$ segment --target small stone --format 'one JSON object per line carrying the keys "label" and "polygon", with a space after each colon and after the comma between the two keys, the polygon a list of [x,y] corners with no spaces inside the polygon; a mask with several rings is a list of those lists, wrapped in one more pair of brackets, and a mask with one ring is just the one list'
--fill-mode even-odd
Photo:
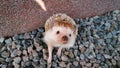
{"label": "small stone", "polygon": [[55,67],[53,68],[57,67],[57,63],[56,62],[52,62],[52,67]]}
{"label": "small stone", "polygon": [[102,39],[98,39],[98,44],[103,44],[104,42],[104,40]]}
{"label": "small stone", "polygon": [[14,40],[12,43],[12,49],[15,49],[16,47],[16,42]]}
{"label": "small stone", "polygon": [[117,10],[113,11],[114,13],[119,14],[120,12],[120,10]]}
{"label": "small stone", "polygon": [[89,45],[89,42],[85,42],[82,44],[86,47],[90,46]]}
{"label": "small stone", "polygon": [[6,58],[6,62],[10,62],[14,59],[11,58]]}
{"label": "small stone", "polygon": [[8,39],[6,39],[5,42],[7,45],[11,45],[12,43],[12,39],[10,38]]}
{"label": "small stone", "polygon": [[72,64],[73,63],[68,63],[67,66],[67,68],[71,68],[70,67]]}
{"label": "small stone", "polygon": [[5,60],[5,59],[0,57],[0,61],[1,63],[6,61]]}
{"label": "small stone", "polygon": [[86,57],[87,56],[91,53],[91,49],[88,48],[85,52]]}
{"label": "small stone", "polygon": [[96,56],[98,57],[96,58],[100,60],[102,56],[101,54],[97,54]]}
{"label": "small stone", "polygon": [[77,56],[78,54],[78,50],[74,50],[74,55]]}
{"label": "small stone", "polygon": [[79,61],[80,60],[79,56],[76,56],[76,60]]}
{"label": "small stone", "polygon": [[96,34],[92,36],[95,38],[98,39],[101,38]]}
{"label": "small stone", "polygon": [[61,67],[66,67],[66,66],[65,62],[60,62],[59,65]]}
{"label": "small stone", "polygon": [[104,54],[104,56],[106,59],[110,59],[112,57],[106,54]]}
{"label": "small stone", "polygon": [[79,50],[81,50],[84,46],[85,45],[79,44]]}
{"label": "small stone", "polygon": [[40,62],[41,63],[39,64],[44,65],[48,63],[43,59],[41,57]]}
{"label": "small stone", "polygon": [[112,66],[112,63],[108,60],[106,60],[106,63],[108,66]]}
{"label": "small stone", "polygon": [[20,65],[14,62],[13,63],[13,64],[15,68],[19,68],[20,66]]}
{"label": "small stone", "polygon": [[86,63],[87,68],[88,67],[91,67],[93,65],[90,63]]}
{"label": "small stone", "polygon": [[89,59],[93,59],[95,57],[93,55],[89,55],[88,57]]}
{"label": "small stone", "polygon": [[71,58],[74,58],[74,54],[71,52],[70,51],[68,56]]}
{"label": "small stone", "polygon": [[31,56],[33,51],[33,46],[30,46],[26,49],[28,49],[28,52]]}
{"label": "small stone", "polygon": [[111,61],[113,65],[116,65],[116,60],[112,59]]}
{"label": "small stone", "polygon": [[23,55],[27,56],[28,55],[26,50],[23,50]]}
{"label": "small stone", "polygon": [[62,55],[61,57],[62,61],[68,61],[68,57],[66,55]]}
{"label": "small stone", "polygon": [[112,45],[108,45],[108,49],[110,50],[114,50],[113,46]]}
{"label": "small stone", "polygon": [[78,62],[76,60],[75,62],[74,60],[73,65],[78,66]]}
{"label": "small stone", "polygon": [[7,68],[7,65],[2,65],[1,68]]}
{"label": "small stone", "polygon": [[7,58],[9,57],[10,53],[7,51],[3,51],[1,54],[2,57]]}
{"label": "small stone", "polygon": [[26,67],[25,62],[21,61],[21,67],[25,67],[25,65]]}
{"label": "small stone", "polygon": [[4,39],[5,38],[0,38],[0,43],[3,43]]}
{"label": "small stone", "polygon": [[32,37],[28,34],[30,33],[25,33],[24,35],[24,39],[30,39]]}
{"label": "small stone", "polygon": [[30,66],[32,64],[30,63],[32,62],[29,61],[25,62],[26,67],[27,66]]}
{"label": "small stone", "polygon": [[93,49],[95,45],[92,43],[90,43],[90,47],[88,48]]}
{"label": "small stone", "polygon": [[108,33],[107,38],[112,38],[112,33]]}
{"label": "small stone", "polygon": [[44,48],[37,43],[34,43],[35,46],[37,51],[39,51],[43,49]]}
{"label": "small stone", "polygon": [[20,57],[16,57],[13,59],[15,63],[20,63],[21,59]]}
{"label": "small stone", "polygon": [[38,56],[38,54],[34,49],[32,52],[33,57],[36,56]]}
{"label": "small stone", "polygon": [[111,43],[111,39],[106,39],[106,43],[109,44]]}
{"label": "small stone", "polygon": [[33,62],[37,62],[41,59],[38,57],[33,57],[32,61],[33,59]]}
{"label": "small stone", "polygon": [[118,40],[120,43],[120,37],[119,35]]}
{"label": "small stone", "polygon": [[22,59],[24,62],[29,61],[29,57],[27,56],[22,56]]}
{"label": "small stone", "polygon": [[94,62],[93,67],[97,68],[95,67],[99,67],[99,64],[95,63]]}
{"label": "small stone", "polygon": [[80,64],[82,65],[86,65],[86,62],[84,60],[80,60]]}
{"label": "small stone", "polygon": [[87,48],[83,47],[80,49],[81,53],[83,53],[87,50],[85,49]]}
{"label": "small stone", "polygon": [[105,24],[105,30],[111,29],[110,28],[111,24],[107,22]]}
{"label": "small stone", "polygon": [[20,51],[16,49],[11,52],[11,57],[14,57],[21,54],[21,52],[18,52]]}
{"label": "small stone", "polygon": [[0,48],[0,52],[2,52],[7,49],[4,45],[3,47]]}
{"label": "small stone", "polygon": [[21,45],[16,45],[16,47],[19,51],[21,47]]}
{"label": "small stone", "polygon": [[85,58],[84,54],[80,54],[80,59],[82,60],[86,59]]}
{"label": "small stone", "polygon": [[96,63],[96,59],[94,58],[92,59],[90,59],[91,64],[92,63]]}

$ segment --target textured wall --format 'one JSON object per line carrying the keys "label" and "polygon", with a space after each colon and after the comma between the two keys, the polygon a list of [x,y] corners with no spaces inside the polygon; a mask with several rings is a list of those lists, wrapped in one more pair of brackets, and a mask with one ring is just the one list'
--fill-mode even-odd
{"label": "textured wall", "polygon": [[52,14],[59,13],[65,13],[69,15],[74,18],[80,17],[85,18],[85,17],[89,17],[102,14],[106,12],[118,9],[120,9],[120,0],[35,0],[37,1],[33,0],[1,0],[0,3],[0,37],[7,36],[11,36],[15,34],[27,32],[35,29],[39,27],[43,27],[44,23],[48,17],[52,15]]}

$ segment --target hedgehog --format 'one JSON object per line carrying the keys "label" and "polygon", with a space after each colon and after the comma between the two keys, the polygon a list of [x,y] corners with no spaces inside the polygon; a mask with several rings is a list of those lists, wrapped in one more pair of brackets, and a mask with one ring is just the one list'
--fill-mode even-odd
{"label": "hedgehog", "polygon": [[73,19],[69,16],[63,13],[57,13],[59,14],[55,14],[49,18],[47,20],[45,23],[45,30],[44,37],[43,39],[46,44],[47,44],[48,48],[48,54],[49,52],[48,56],[47,63],[50,64],[52,60],[52,52],[54,47],[58,47],[57,54],[60,58],[62,48],[69,48],[73,46],[75,42],[77,35],[78,30],[77,25]]}

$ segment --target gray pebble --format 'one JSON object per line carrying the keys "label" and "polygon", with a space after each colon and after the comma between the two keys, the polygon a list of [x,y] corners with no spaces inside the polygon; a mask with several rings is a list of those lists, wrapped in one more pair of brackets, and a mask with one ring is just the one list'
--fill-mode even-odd
{"label": "gray pebble", "polygon": [[85,42],[82,44],[86,47],[90,46],[89,45],[89,42]]}
{"label": "gray pebble", "polygon": [[2,65],[1,68],[7,68],[7,65]]}
{"label": "gray pebble", "polygon": [[[37,56],[35,58],[34,56],[32,60],[34,61],[32,62],[37,62],[41,59]],[[40,60],[43,61],[43,59]]]}
{"label": "gray pebble", "polygon": [[63,68],[63,67],[67,67],[66,66],[65,62],[61,62],[60,61],[59,66]]}
{"label": "gray pebble", "polygon": [[75,62],[74,60],[73,65],[78,66],[78,62],[76,60]]}
{"label": "gray pebble", "polygon": [[90,63],[86,63],[87,68],[88,67],[91,67],[93,65]]}
{"label": "gray pebble", "polygon": [[108,45],[108,49],[110,50],[114,50],[113,46],[112,45]]}
{"label": "gray pebble", "polygon": [[2,57],[7,58],[9,57],[10,53],[7,51],[3,51],[1,54]]}
{"label": "gray pebble", "polygon": [[89,55],[88,57],[89,59],[93,59],[95,57],[93,55]]}
{"label": "gray pebble", "polygon": [[78,54],[78,50],[74,50],[74,55],[77,56]]}
{"label": "gray pebble", "polygon": [[74,56],[73,52],[69,52],[68,56],[71,58],[74,58]]}
{"label": "gray pebble", "polygon": [[118,40],[120,43],[120,37],[119,35]]}
{"label": "gray pebble", "polygon": [[88,48],[85,52],[86,57],[87,56],[91,53],[91,49]]}
{"label": "gray pebble", "polygon": [[11,62],[13,59],[14,58],[6,58],[6,62]]}
{"label": "gray pebble", "polygon": [[61,57],[62,61],[68,61],[68,57],[66,55],[62,55]]}
{"label": "gray pebble", "polygon": [[16,57],[13,59],[15,63],[20,63],[21,59],[20,57]]}
{"label": "gray pebble", "polygon": [[103,54],[105,58],[110,59],[111,57],[111,56],[107,54]]}
{"label": "gray pebble", "polygon": [[52,62],[52,67],[57,67],[57,62]]}
{"label": "gray pebble", "polygon": [[18,55],[18,50],[16,49],[11,52],[11,57],[14,57]]}
{"label": "gray pebble", "polygon": [[109,44],[111,43],[111,39],[106,39],[106,43]]}
{"label": "gray pebble", "polygon": [[107,22],[105,24],[105,28],[106,30],[110,29],[111,24]]}
{"label": "gray pebble", "polygon": [[84,60],[85,58],[84,54],[80,54],[80,59]]}
{"label": "gray pebble", "polygon": [[4,39],[5,38],[0,38],[0,43],[3,43]]}
{"label": "gray pebble", "polygon": [[98,44],[103,44],[104,43],[104,39],[98,39]]}
{"label": "gray pebble", "polygon": [[41,63],[39,64],[44,65],[48,63],[43,59],[41,57],[40,62]]}
{"label": "gray pebble", "polygon": [[98,60],[99,59],[100,60],[102,56],[101,54],[97,54],[96,56]]}
{"label": "gray pebble", "polygon": [[117,14],[120,13],[120,10],[116,10],[112,12],[115,13]]}
{"label": "gray pebble", "polygon": [[9,47],[12,43],[12,39],[10,38],[8,39],[6,39],[5,42]]}
{"label": "gray pebble", "polygon": [[32,62],[29,61],[25,62],[26,67],[27,66],[30,66],[32,64],[30,63]]}
{"label": "gray pebble", "polygon": [[108,33],[107,36],[107,38],[112,38],[112,33]]}
{"label": "gray pebble", "polygon": [[116,65],[117,61],[116,63],[116,60],[112,59],[111,61],[113,65]]}

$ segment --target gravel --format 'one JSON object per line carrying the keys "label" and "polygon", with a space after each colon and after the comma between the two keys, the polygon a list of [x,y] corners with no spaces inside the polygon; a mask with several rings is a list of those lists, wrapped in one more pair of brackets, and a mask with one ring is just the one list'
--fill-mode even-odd
{"label": "gravel", "polygon": [[[53,52],[53,57],[52,61],[51,68],[120,68],[120,10],[114,10],[116,11],[109,12],[104,14],[100,16],[91,17],[91,18],[86,17],[85,19],[80,18],[76,18],[75,20],[78,26],[78,35],[74,46],[69,49],[63,49],[62,52],[61,57],[58,57],[56,54],[57,47]],[[27,32],[23,34],[19,34],[15,35],[12,37],[0,38],[0,68],[47,68],[47,63],[48,53],[47,46],[42,40],[44,29],[45,28],[39,28],[30,32]]]}

